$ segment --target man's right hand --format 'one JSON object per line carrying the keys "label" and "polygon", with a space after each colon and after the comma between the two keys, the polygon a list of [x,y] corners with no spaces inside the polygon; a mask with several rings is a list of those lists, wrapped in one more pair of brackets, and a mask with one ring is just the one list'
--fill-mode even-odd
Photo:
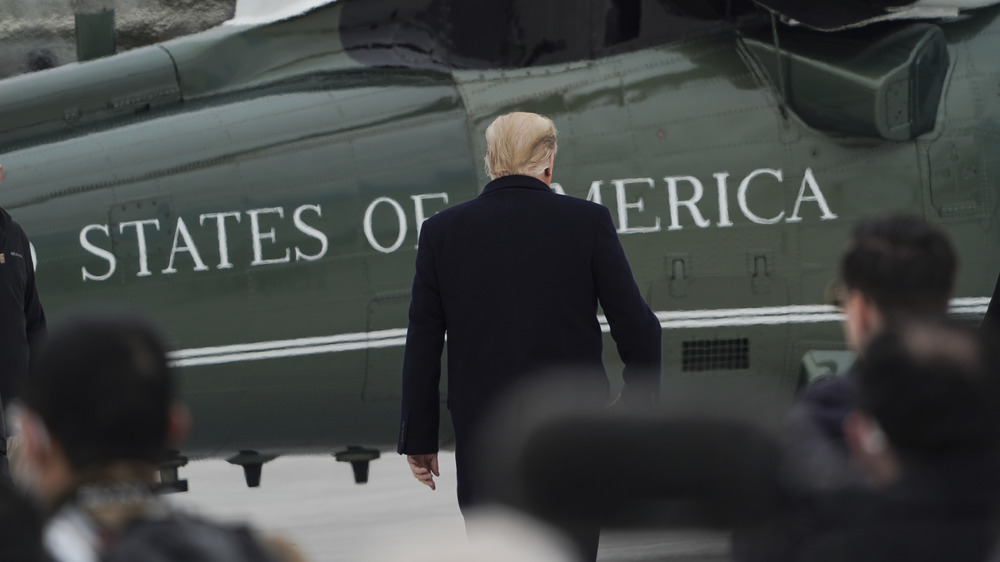
{"label": "man's right hand", "polygon": [[440,476],[439,471],[437,453],[430,454],[408,455],[408,463],[415,478],[435,491],[436,487],[433,478],[435,476]]}

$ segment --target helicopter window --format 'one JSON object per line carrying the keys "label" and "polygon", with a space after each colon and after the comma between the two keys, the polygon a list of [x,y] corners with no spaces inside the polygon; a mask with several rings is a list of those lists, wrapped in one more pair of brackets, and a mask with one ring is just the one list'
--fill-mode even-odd
{"label": "helicopter window", "polygon": [[549,0],[477,0],[346,0],[342,9],[341,38],[347,52],[362,63],[374,66],[398,66],[415,68],[458,69],[518,68],[572,62],[677,41],[727,28],[742,14],[756,9],[750,0]]}
{"label": "helicopter window", "polygon": [[686,16],[702,20],[713,20],[734,19],[738,16],[757,11],[752,0],[658,0],[662,5],[669,6]]}
{"label": "helicopter window", "polygon": [[731,27],[746,15],[761,13],[751,0],[605,0],[597,5],[600,11],[602,3],[610,25],[611,20],[618,21],[620,29],[629,33],[606,33],[603,45],[597,45],[596,55],[612,54],[671,43],[720,31]]}
{"label": "helicopter window", "polygon": [[641,29],[642,9],[642,0],[612,0],[606,11],[605,19],[606,23],[604,45],[615,45],[638,37]]}
{"label": "helicopter window", "polygon": [[581,5],[578,0],[551,0],[543,3],[533,0],[483,0],[472,2],[465,0],[355,0],[346,2],[342,10],[341,37],[346,50],[359,61],[375,66],[400,66],[443,69],[458,68],[509,68],[550,64],[591,58],[590,8],[588,4]]}
{"label": "helicopter window", "polygon": [[[469,2],[465,0],[442,0],[448,7],[449,18],[448,23],[453,32],[448,38],[450,42],[452,66],[460,68],[518,67],[545,65],[590,58],[590,20],[587,5],[575,0],[552,0],[545,2],[534,0],[510,0],[486,2]],[[494,26],[495,30],[489,32],[491,41],[485,41],[483,33]]]}

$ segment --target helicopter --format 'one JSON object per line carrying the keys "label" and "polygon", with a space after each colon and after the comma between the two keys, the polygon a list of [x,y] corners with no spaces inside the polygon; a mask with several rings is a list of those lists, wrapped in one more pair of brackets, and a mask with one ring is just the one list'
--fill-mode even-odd
{"label": "helicopter", "polygon": [[[185,449],[163,463],[162,479],[184,486],[176,470],[192,458],[223,458],[243,467],[248,485],[260,485],[261,465],[283,454],[333,454],[354,466],[356,481],[367,481],[367,463],[395,447],[409,294],[420,225],[436,212],[475,197],[488,180],[482,164],[485,127],[500,113],[530,110],[553,118],[560,135],[552,190],[609,206],[639,288],[663,325],[663,376],[747,380],[790,396],[804,381],[849,365],[836,308],[828,302],[839,253],[855,220],[874,213],[903,210],[921,215],[949,232],[962,260],[952,312],[970,318],[983,316],[1000,266],[997,190],[1000,168],[1000,9],[996,2],[891,2],[828,0],[809,10],[781,0],[482,0],[305,0],[290,3],[238,0],[234,19],[206,31],[93,60],[0,80],[0,203],[25,229],[32,241],[39,292],[51,322],[84,305],[121,307],[154,318],[172,338],[172,359],[196,423]],[[605,346],[605,362],[616,379],[614,346]]]}

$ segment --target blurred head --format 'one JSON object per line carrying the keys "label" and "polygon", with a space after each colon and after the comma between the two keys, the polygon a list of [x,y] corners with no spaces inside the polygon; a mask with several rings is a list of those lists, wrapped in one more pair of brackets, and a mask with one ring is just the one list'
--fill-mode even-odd
{"label": "blurred head", "polygon": [[451,529],[437,529],[425,523],[414,522],[419,532],[413,532],[412,538],[404,538],[377,549],[372,559],[400,562],[572,562],[580,559],[575,556],[572,544],[558,531],[541,521],[519,512],[494,506],[476,508],[466,515],[466,533],[457,534]]}
{"label": "blurred head", "polygon": [[554,159],[557,148],[556,138],[557,132],[551,120],[538,114],[522,112],[514,112],[496,118],[486,131],[487,150],[485,158],[486,170],[491,179],[513,175],[525,175],[535,177],[547,183],[551,182]]}
{"label": "blurred head", "polygon": [[906,319],[926,317],[939,318],[946,314],[957,267],[957,260],[952,244],[942,230],[913,215],[895,214],[860,220],[853,229],[848,248],[842,256],[840,265],[841,299],[846,316],[844,330],[848,345],[856,351],[863,351],[868,341],[887,326]]}
{"label": "blurred head", "polygon": [[1000,413],[996,407],[1000,400],[997,353],[978,332],[942,321],[917,321],[887,330],[872,340],[858,376],[858,406],[845,423],[845,433],[852,455],[875,482],[890,482],[910,465],[961,455],[991,453],[1000,442]]}
{"label": "blurred head", "polygon": [[21,429],[25,443],[25,458],[37,480],[33,486],[43,499],[50,500],[66,492],[84,476],[103,476],[111,466],[126,464],[147,467],[151,475],[168,448],[176,446],[186,433],[187,419],[183,408],[175,402],[175,381],[168,367],[165,346],[160,338],[150,326],[134,318],[123,316],[89,316],[72,320],[50,334],[37,360],[32,362],[31,371],[22,393],[25,408],[21,420]]}

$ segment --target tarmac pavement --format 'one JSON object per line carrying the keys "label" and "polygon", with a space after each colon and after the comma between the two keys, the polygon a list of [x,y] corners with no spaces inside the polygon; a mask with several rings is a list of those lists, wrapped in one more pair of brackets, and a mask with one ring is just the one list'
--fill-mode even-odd
{"label": "tarmac pavement", "polygon": [[[241,468],[220,460],[196,461],[181,469],[181,477],[188,479],[190,492],[169,496],[171,501],[182,508],[214,518],[245,521],[262,531],[282,536],[300,548],[310,562],[365,562],[386,560],[386,551],[420,547],[412,545],[434,541],[463,541],[465,530],[455,497],[454,454],[442,453],[440,459],[442,476],[437,479],[437,491],[432,491],[413,479],[403,457],[389,453],[371,464],[369,484],[355,485],[349,464],[336,462],[331,456],[283,457],[264,465],[261,487],[247,489]],[[638,562],[642,561],[709,562],[727,560],[728,546],[724,533],[695,531],[641,532],[607,532],[602,535],[599,558],[602,562]]]}

